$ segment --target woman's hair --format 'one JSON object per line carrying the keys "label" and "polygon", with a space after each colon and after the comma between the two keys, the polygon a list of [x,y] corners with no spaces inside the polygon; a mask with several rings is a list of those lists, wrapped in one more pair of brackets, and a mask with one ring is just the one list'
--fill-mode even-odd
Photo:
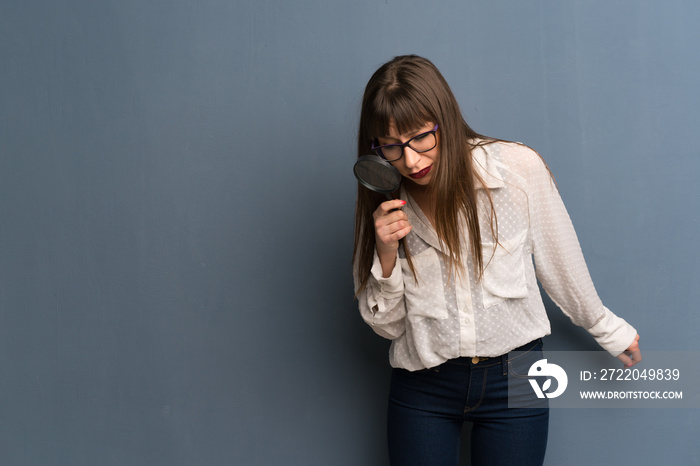
{"label": "woman's hair", "polygon": [[[362,104],[358,137],[358,157],[371,153],[371,142],[388,134],[390,123],[394,124],[400,134],[429,123],[438,124],[439,156],[435,163],[433,179],[429,187],[431,196],[435,199],[435,228],[442,247],[448,252],[448,271],[462,273],[463,253],[460,241],[460,215],[466,222],[467,234],[473,263],[478,277],[482,276],[484,265],[481,247],[481,239],[477,209],[476,183],[481,181],[472,167],[472,149],[478,138],[481,145],[495,141],[473,131],[466,123],[451,89],[437,68],[427,59],[413,55],[397,57],[381,66],[373,75],[366,86]],[[375,235],[372,214],[385,198],[358,184],[356,207],[353,260],[361,282],[357,293],[365,287],[369,278],[375,246]],[[491,207],[491,227],[495,237],[495,218]],[[404,246],[414,278],[416,274],[408,252]]]}

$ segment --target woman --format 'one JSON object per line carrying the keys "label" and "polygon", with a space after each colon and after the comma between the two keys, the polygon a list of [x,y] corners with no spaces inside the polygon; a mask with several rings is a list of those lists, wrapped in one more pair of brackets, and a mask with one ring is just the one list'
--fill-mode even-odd
{"label": "woman", "polygon": [[391,201],[358,185],[353,263],[356,292],[362,317],[379,335],[392,340],[390,355],[392,370],[388,418],[389,453],[393,465],[457,465],[462,422],[472,421],[472,465],[542,464],[546,447],[549,407],[508,408],[508,375],[526,375],[531,364],[542,358],[541,338],[551,332],[537,284],[538,278],[549,295],[575,324],[584,327],[602,347],[630,366],[641,360],[636,329],[604,307],[595,291],[571,223],[548,168],[538,154],[526,146],[479,135],[466,124],[448,84],[431,61],[414,55],[397,57],[376,70],[365,90],[359,128],[358,157],[373,152],[389,161],[403,176],[402,186]]}

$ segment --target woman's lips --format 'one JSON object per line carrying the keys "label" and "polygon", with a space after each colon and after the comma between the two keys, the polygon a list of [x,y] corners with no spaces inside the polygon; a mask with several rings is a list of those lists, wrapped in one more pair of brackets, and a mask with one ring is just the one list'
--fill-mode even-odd
{"label": "woman's lips", "polygon": [[410,177],[414,179],[419,179],[425,177],[430,171],[432,167],[432,165],[429,166],[423,169],[418,172],[411,174],[409,174]]}

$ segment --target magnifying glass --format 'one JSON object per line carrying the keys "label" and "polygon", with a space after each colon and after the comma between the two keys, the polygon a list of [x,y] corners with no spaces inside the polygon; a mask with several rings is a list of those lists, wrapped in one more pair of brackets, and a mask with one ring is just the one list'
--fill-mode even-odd
{"label": "magnifying glass", "polygon": [[402,176],[396,168],[384,159],[376,155],[365,155],[358,158],[353,168],[354,175],[361,184],[372,191],[384,194],[390,200],[392,199],[391,194],[399,188],[402,180]]}

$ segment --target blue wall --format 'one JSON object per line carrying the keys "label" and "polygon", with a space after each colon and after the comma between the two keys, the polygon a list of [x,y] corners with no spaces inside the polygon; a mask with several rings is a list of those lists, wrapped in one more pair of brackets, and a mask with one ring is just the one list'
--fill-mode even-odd
{"label": "blue wall", "polygon": [[[352,298],[350,263],[355,182],[350,173],[362,87],[376,67],[396,54],[417,53],[434,60],[451,84],[471,125],[479,132],[528,143],[542,153],[555,174],[575,224],[594,279],[606,305],[638,327],[645,350],[696,350],[700,275],[698,231],[700,150],[694,140],[700,123],[700,4],[694,1],[377,1],[165,1],[11,0],[0,3],[0,463],[10,465],[236,464],[241,465],[386,465],[384,418],[388,379],[387,344],[362,323]],[[553,410],[547,464],[698,464],[700,419],[697,410]],[[550,305],[555,334],[546,340],[549,349],[595,349],[594,342]]]}

